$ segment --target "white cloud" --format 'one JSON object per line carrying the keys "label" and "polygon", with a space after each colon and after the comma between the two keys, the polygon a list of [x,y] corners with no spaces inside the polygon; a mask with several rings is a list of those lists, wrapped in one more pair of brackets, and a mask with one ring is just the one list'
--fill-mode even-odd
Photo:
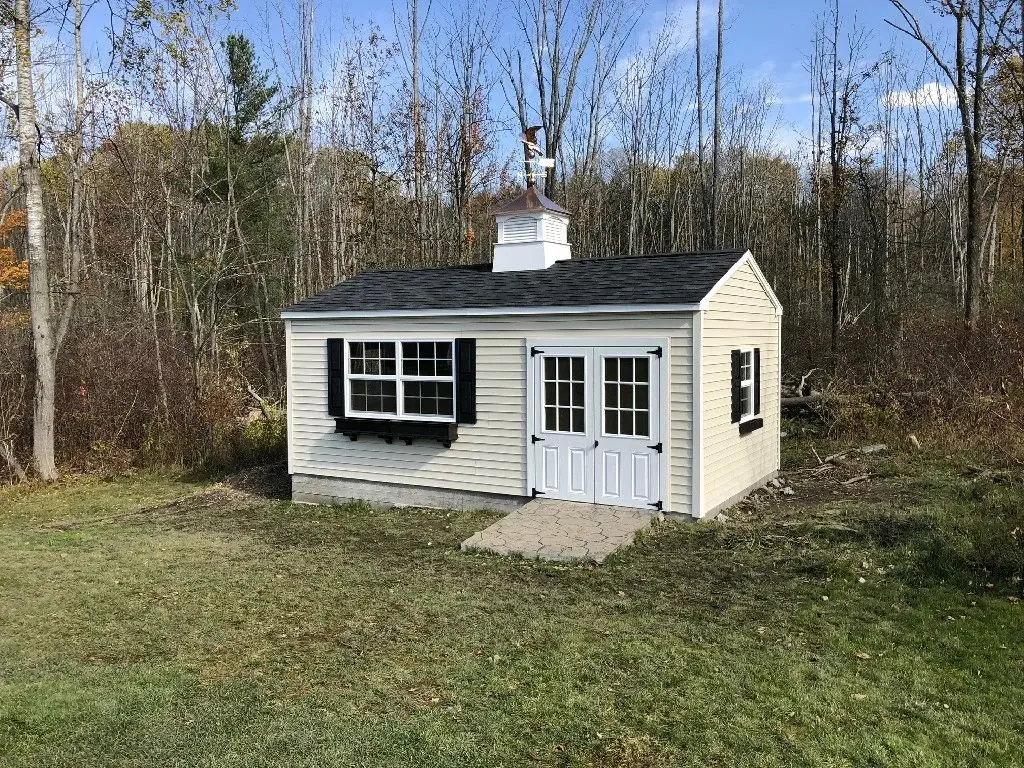
{"label": "white cloud", "polygon": [[790,96],[772,96],[769,102],[774,105],[788,106],[792,105],[809,104],[812,100],[812,94],[808,92]]}
{"label": "white cloud", "polygon": [[956,105],[956,92],[950,84],[935,82],[928,82],[911,91],[891,91],[886,94],[884,101],[887,106],[898,108],[912,108],[916,107],[931,108],[947,108]]}
{"label": "white cloud", "polygon": [[775,150],[798,161],[808,160],[811,156],[811,142],[806,133],[791,125],[780,125],[773,133],[771,144]]}

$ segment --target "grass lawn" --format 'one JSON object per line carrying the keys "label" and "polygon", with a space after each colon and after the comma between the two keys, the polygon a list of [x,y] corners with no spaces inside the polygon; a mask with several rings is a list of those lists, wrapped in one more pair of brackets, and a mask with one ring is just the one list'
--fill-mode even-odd
{"label": "grass lawn", "polygon": [[[1020,603],[1024,493],[1019,474],[971,470],[952,460],[875,454],[818,474],[794,470],[816,463],[807,444],[787,449],[795,495],[762,495],[719,524],[663,524],[599,568],[558,566],[459,552],[459,541],[496,518],[489,513],[295,506],[221,486],[195,486],[161,476],[72,481],[46,489],[0,489],[0,766],[914,766],[1024,766],[1024,604]],[[841,481],[868,473],[871,478],[846,485]]]}

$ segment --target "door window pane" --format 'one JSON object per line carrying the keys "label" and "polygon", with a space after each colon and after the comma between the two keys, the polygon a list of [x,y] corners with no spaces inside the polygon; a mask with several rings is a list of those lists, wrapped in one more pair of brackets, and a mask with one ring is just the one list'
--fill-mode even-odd
{"label": "door window pane", "polygon": [[605,376],[604,387],[604,433],[608,435],[650,437],[650,404],[649,400],[650,366],[649,358],[644,357],[624,357],[620,358],[605,358],[603,368]]}
{"label": "door window pane", "polygon": [[572,408],[572,420],[571,431],[575,433],[585,433],[584,414],[584,408]]}
{"label": "door window pane", "polygon": [[581,434],[586,432],[585,416],[585,404],[586,400],[584,374],[586,360],[582,357],[572,356],[555,357],[548,356],[544,357],[542,390],[544,402],[544,430]]}
{"label": "door window pane", "polygon": [[604,429],[606,434],[618,434],[618,411],[615,409],[605,409],[605,425]]}
{"label": "door window pane", "polygon": [[605,383],[604,387],[605,391],[605,405],[611,408],[617,408],[618,404],[618,387],[616,383]]}

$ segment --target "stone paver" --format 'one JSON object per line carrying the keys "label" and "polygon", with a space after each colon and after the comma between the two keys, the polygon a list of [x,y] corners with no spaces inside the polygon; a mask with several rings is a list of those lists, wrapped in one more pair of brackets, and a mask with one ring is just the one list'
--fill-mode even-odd
{"label": "stone paver", "polygon": [[462,542],[462,550],[480,550],[504,555],[515,554],[526,557],[565,562],[593,561],[599,563],[615,551],[632,543],[637,532],[649,526],[659,515],[643,510],[575,502],[535,499]]}

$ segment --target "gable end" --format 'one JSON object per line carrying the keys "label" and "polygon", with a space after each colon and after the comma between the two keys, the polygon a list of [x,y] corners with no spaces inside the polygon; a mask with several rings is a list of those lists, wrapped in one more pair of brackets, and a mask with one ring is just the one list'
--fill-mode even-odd
{"label": "gable end", "polygon": [[722,287],[744,266],[749,265],[754,275],[757,279],[774,309],[777,316],[781,316],[783,312],[783,307],[750,251],[748,250],[743,255],[717,282],[701,301],[699,307],[702,312],[709,309],[710,303]]}

